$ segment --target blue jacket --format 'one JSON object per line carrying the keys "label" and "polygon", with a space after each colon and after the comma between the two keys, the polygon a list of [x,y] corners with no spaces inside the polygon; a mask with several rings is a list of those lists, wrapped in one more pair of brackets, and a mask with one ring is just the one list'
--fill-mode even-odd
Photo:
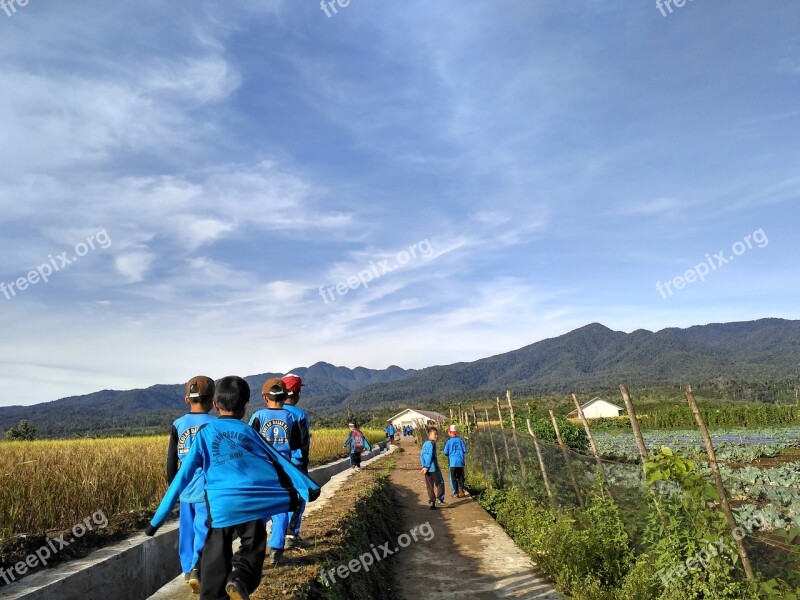
{"label": "blue jacket", "polygon": [[467,452],[467,446],[463,439],[457,435],[447,440],[442,453],[449,458],[449,463],[450,467],[465,467],[465,455]]}
{"label": "blue jacket", "polygon": [[279,409],[264,408],[254,413],[251,418],[250,425],[260,434],[262,438],[287,459],[291,458],[293,451],[302,449],[302,438],[299,425],[294,414],[285,408]]}
{"label": "blue jacket", "polygon": [[307,413],[302,409],[293,405],[285,404],[283,408],[294,415],[299,425],[301,437],[301,448],[292,451],[291,460],[293,464],[306,468],[309,462],[310,444],[310,425]]}
{"label": "blue jacket", "polygon": [[386,431],[387,435],[392,436],[396,433],[395,429],[393,425],[389,425],[386,429]]}
{"label": "blue jacket", "polygon": [[249,425],[233,417],[223,416],[200,428],[195,435],[195,439],[177,475],[165,494],[151,521],[151,526],[156,529],[162,525],[177,501],[181,492],[190,484],[198,468],[202,468],[206,480],[205,491],[211,526],[215,528],[227,527],[294,510],[298,503],[298,495],[308,502],[319,497],[320,488],[261,438]]}
{"label": "blue jacket", "polygon": [[420,457],[421,466],[427,469],[429,473],[440,471],[438,464],[436,444],[430,440],[426,440],[422,447]]}
{"label": "blue jacket", "polygon": [[[173,422],[167,454],[167,483],[171,483],[177,475],[180,463],[188,454],[196,434],[200,427],[216,419],[216,417],[205,413],[188,413]],[[197,503],[205,501],[204,490],[205,481],[202,470],[198,468],[193,479],[180,496],[180,501],[187,503]]]}
{"label": "blue jacket", "polygon": [[[352,441],[353,433],[351,430],[349,437],[343,445],[343,447],[349,447],[349,451],[350,455],[354,454],[355,450],[352,445]],[[372,448],[368,441],[366,437],[360,430],[356,430],[363,436],[364,442],[364,449],[371,452]]]}

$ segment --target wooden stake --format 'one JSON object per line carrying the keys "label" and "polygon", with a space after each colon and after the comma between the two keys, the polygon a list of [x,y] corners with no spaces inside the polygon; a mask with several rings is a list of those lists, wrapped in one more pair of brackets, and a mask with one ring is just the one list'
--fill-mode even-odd
{"label": "wooden stake", "polygon": [[521,473],[523,477],[526,477],[526,471],[525,464],[522,457],[516,435],[516,428],[514,408],[511,399],[511,391],[506,389],[506,396],[509,408],[512,427],[512,440],[514,444],[518,458]]}
{"label": "wooden stake", "polygon": [[550,485],[549,479],[541,451],[538,439],[531,426],[530,419],[526,419],[528,431],[534,440],[534,444],[547,494],[554,511],[557,511],[557,504]]}
{"label": "wooden stake", "polygon": [[486,421],[493,453],[496,469],[498,477],[498,485],[502,486],[503,481],[502,474],[500,467],[499,457],[497,452],[492,433],[492,429],[491,424],[489,418],[488,409],[484,409],[486,410]]}
{"label": "wooden stake", "polygon": [[644,468],[644,464],[648,459],[648,452],[641,433],[638,420],[630,396],[629,391],[626,385],[620,385],[620,389],[627,409],[632,428],[639,452],[642,463],[642,467]]}
{"label": "wooden stake", "polygon": [[603,464],[598,451],[592,434],[587,420],[583,412],[576,395],[573,392],[572,397],[574,402],[579,416],[583,424],[590,446],[592,453],[594,457],[600,473],[607,487],[608,485],[608,481],[605,472]]}
{"label": "wooden stake", "polygon": [[511,396],[511,391],[506,389],[506,397],[509,408],[512,427],[512,429],[516,430],[515,417]]}
{"label": "wooden stake", "polygon": [[496,405],[500,422],[501,434],[504,444],[505,452],[507,460],[510,462],[510,454],[506,437],[502,430],[504,430],[504,426],[502,413],[500,405],[499,395],[496,399]]}
{"label": "wooden stake", "polygon": [[724,486],[720,473],[716,455],[711,438],[698,406],[690,385],[686,386],[686,396],[696,421],[704,443],[711,467],[712,475],[714,479],[722,508],[732,532],[747,580],[755,579],[749,557],[742,541],[743,536],[738,536],[735,530],[741,531],[736,522],[730,506],[727,491]]}
{"label": "wooden stake", "polygon": [[556,434],[557,440],[562,452],[568,471],[580,508],[584,509],[584,502],[574,471],[569,454],[569,451],[563,441],[553,410],[549,410],[550,417]]}

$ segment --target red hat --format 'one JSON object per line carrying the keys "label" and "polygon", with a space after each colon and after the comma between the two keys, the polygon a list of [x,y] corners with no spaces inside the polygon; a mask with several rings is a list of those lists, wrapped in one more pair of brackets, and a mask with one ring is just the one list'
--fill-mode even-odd
{"label": "red hat", "polygon": [[456,425],[455,424],[451,424],[448,429],[448,432],[450,436],[458,434],[458,429]]}
{"label": "red hat", "polygon": [[282,378],[286,388],[288,396],[292,397],[300,393],[302,385],[304,385],[301,378],[293,373],[289,373]]}

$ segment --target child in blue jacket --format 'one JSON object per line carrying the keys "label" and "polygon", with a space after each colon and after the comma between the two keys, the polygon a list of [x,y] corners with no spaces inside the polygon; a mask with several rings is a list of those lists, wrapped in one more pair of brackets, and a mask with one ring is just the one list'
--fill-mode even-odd
{"label": "child in blue jacket", "polygon": [[436,509],[436,501],[438,497],[441,504],[444,504],[444,483],[438,461],[436,443],[438,440],[438,429],[432,426],[427,429],[428,434],[428,438],[424,443],[421,450],[420,460],[427,490],[429,507],[432,509]]}
{"label": "child in blue jacket", "polygon": [[[300,425],[294,413],[284,408],[284,403],[288,395],[285,382],[280,378],[270,378],[263,385],[261,392],[267,407],[253,413],[249,424],[258,432],[261,437],[285,458],[291,461],[293,454],[302,450],[303,440]],[[269,541],[270,563],[275,566],[282,562],[286,543],[286,535],[291,514],[284,513],[264,515],[266,520],[271,519],[272,523]]]}
{"label": "child in blue jacket", "polygon": [[[152,536],[165,521],[181,493],[192,481],[198,467],[203,469],[210,527],[200,558],[201,596],[202,600],[225,600],[232,598],[247,600],[260,583],[266,551],[266,534],[264,515],[292,511],[299,501],[298,495],[308,502],[319,497],[320,488],[263,440],[249,425],[241,421],[250,398],[250,389],[246,381],[239,377],[225,377],[216,384],[214,406],[220,414],[219,418],[199,428],[189,452],[144,533]],[[240,538],[240,549],[235,555],[231,552],[235,538]]]}
{"label": "child in blue jacket", "polygon": [[465,466],[465,456],[467,452],[467,445],[459,435],[458,429],[455,424],[451,424],[448,431],[450,437],[446,443],[442,453],[446,456],[448,456],[450,468],[450,480],[452,489],[453,497],[466,497],[465,484],[465,476],[464,472]]}
{"label": "child in blue jacket", "polygon": [[358,428],[356,422],[350,421],[348,425],[350,432],[347,440],[344,442],[343,447],[349,447],[349,455],[351,468],[356,468],[360,469],[361,461],[361,453],[365,450],[369,452],[372,450],[371,446],[364,435]]}
{"label": "child in blue jacket", "polygon": [[[205,481],[202,468],[198,468],[192,481],[180,496],[179,544],[178,548],[181,565],[185,580],[195,593],[200,592],[200,573],[198,561],[208,531],[207,520],[208,516],[205,500]],[[215,384],[211,377],[197,376],[187,382],[184,401],[191,408],[187,414],[174,421],[171,432],[167,455],[166,483],[171,484],[177,474],[181,461],[187,456],[199,428],[217,418],[208,414],[212,410]]]}

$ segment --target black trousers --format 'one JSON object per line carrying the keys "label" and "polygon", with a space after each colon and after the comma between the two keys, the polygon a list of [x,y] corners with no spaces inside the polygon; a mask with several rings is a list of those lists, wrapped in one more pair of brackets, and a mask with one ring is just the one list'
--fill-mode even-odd
{"label": "black trousers", "polygon": [[444,488],[444,483],[440,471],[424,473],[425,480],[429,502],[433,502],[438,498],[443,497],[445,493]]}
{"label": "black trousers", "polygon": [[[201,600],[229,600],[225,588],[229,580],[236,579],[240,580],[250,594],[255,590],[261,581],[266,552],[266,530],[264,520],[260,519],[228,527],[210,529],[201,553]],[[240,538],[240,550],[234,555],[232,551],[232,544],[236,538]]]}
{"label": "black trousers", "polygon": [[350,462],[351,466],[355,466],[360,467],[361,463],[361,453],[359,452],[354,452],[350,454]]}
{"label": "black trousers", "polygon": [[451,480],[455,493],[457,494],[462,491],[465,491],[465,472],[464,467],[451,467],[450,470]]}

